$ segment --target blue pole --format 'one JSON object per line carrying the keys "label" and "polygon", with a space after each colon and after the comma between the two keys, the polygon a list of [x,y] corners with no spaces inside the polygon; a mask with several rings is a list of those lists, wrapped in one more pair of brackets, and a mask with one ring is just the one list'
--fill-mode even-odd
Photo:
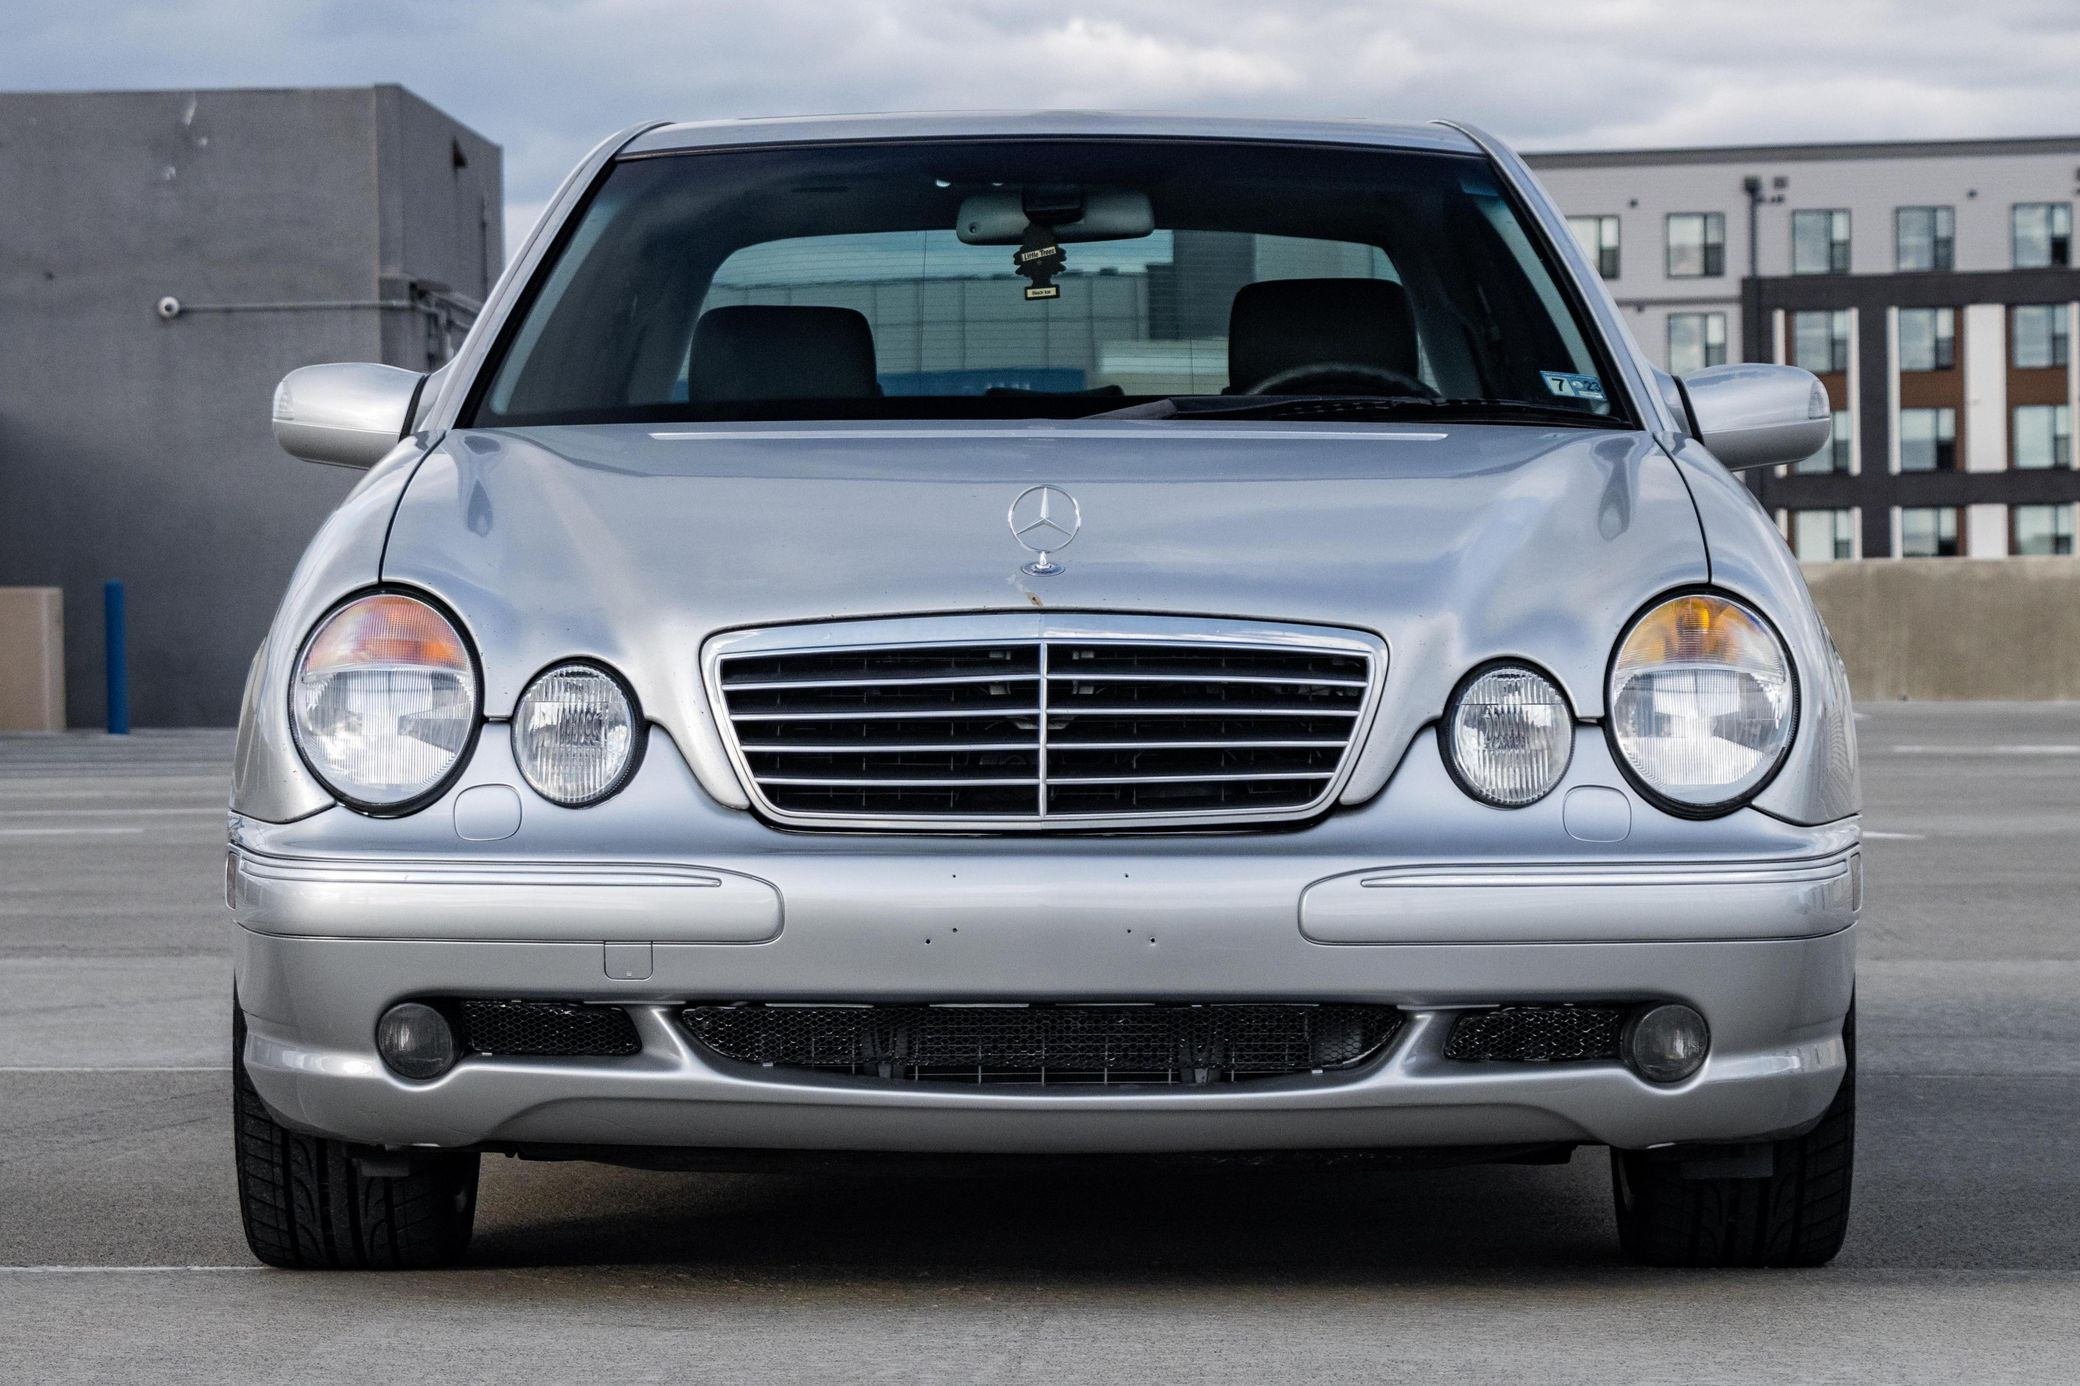
{"label": "blue pole", "polygon": [[107,581],[104,588],[105,644],[107,730],[110,735],[127,735],[130,731],[125,590],[122,581]]}

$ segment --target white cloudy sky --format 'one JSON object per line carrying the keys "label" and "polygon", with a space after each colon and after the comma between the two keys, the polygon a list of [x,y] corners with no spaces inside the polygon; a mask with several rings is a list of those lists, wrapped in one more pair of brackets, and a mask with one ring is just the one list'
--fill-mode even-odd
{"label": "white cloudy sky", "polygon": [[735,0],[0,0],[0,89],[404,84],[505,146],[510,246],[572,162],[600,137],[635,120],[843,111],[1080,106],[1420,119],[1449,114],[1481,123],[1527,148],[2080,132],[2080,0],[1382,0],[1353,4],[1267,0]]}

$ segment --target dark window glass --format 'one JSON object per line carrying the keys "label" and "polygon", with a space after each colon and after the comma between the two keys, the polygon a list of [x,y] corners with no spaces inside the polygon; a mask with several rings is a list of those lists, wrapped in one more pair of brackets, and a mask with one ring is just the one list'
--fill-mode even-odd
{"label": "dark window glass", "polygon": [[2071,265],[2072,207],[2070,202],[2048,203],[2015,204],[2012,211],[2012,255],[2014,268],[2064,267]]}
{"label": "dark window glass", "polygon": [[1724,274],[1725,223],[1723,212],[1704,213],[1672,213],[1666,217],[1666,273],[1671,278],[1718,277]]}
{"label": "dark window glass", "polygon": [[[1424,151],[1125,139],[896,141],[708,150],[623,160],[612,167],[503,339],[472,417],[474,425],[735,419],[1076,417],[1162,397],[1270,387],[1272,393],[1404,394],[1424,386],[1451,400],[1491,400],[1607,416],[1594,384],[1604,373],[1536,228],[1522,224],[1482,159]],[[1014,271],[1025,242],[1061,253],[1044,284]],[[1228,331],[1242,290],[1258,290],[1233,359],[1257,375],[1233,379]]]}
{"label": "dark window glass", "polygon": [[1853,515],[1848,509],[1795,510],[1790,514],[1791,528],[1790,542],[1795,556],[1803,562],[1848,560],[1854,556]]}
{"label": "dark window glass", "polygon": [[1960,554],[1958,512],[1955,508],[1923,508],[1910,507],[1901,509],[1901,557],[1954,557]]}
{"label": "dark window glass", "polygon": [[1591,215],[1567,217],[1569,228],[1597,268],[1599,276],[1606,280],[1616,280],[1620,273],[1620,218],[1614,215]]}
{"label": "dark window glass", "polygon": [[1955,310],[1951,308],[1907,308],[1898,311],[1898,370],[1916,372],[1949,370],[1955,367]]}
{"label": "dark window glass", "polygon": [[1947,271],[1954,268],[1954,210],[1950,205],[1896,208],[1896,268],[1901,271]]}
{"label": "dark window glass", "polygon": [[1846,410],[1835,410],[1832,414],[1832,427],[1829,441],[1813,454],[1797,463],[1793,469],[1796,473],[1804,475],[1846,474],[1851,471],[1854,445],[1851,414]]}
{"label": "dark window glass", "polygon": [[1846,274],[1850,267],[1850,213],[1845,210],[1801,210],[1792,212],[1792,273],[1797,274]]}
{"label": "dark window glass", "polygon": [[2010,513],[2011,551],[2018,556],[2068,556],[2073,554],[2074,528],[2073,507],[2067,503],[2012,506]]}
{"label": "dark window glass", "polygon": [[1668,370],[1679,377],[1710,366],[1725,364],[1726,359],[1726,315],[1722,313],[1671,313],[1668,319]]}
{"label": "dark window glass", "polygon": [[1905,472],[1950,471],[1956,469],[1956,416],[1953,408],[1910,408],[1900,410],[1900,469]]}
{"label": "dark window glass", "polygon": [[2012,411],[2011,442],[2013,465],[2018,471],[2073,467],[2072,415],[2068,405],[2020,405]]}
{"label": "dark window glass", "polygon": [[2069,355],[2069,308],[2063,304],[2018,305],[2011,308],[2011,365],[2018,369],[2035,369],[2067,366]]}
{"label": "dark window glass", "polygon": [[1844,372],[1848,366],[1851,313],[1847,310],[1805,310],[1791,314],[1792,364],[1815,373]]}

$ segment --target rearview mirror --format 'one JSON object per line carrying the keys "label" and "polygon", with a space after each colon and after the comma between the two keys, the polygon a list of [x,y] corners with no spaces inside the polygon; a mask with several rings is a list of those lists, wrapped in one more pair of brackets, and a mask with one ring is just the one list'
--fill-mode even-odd
{"label": "rearview mirror", "polygon": [[980,245],[1019,245],[1030,222],[1039,221],[1050,227],[1059,244],[1147,237],[1154,229],[1152,205],[1147,194],[1139,190],[1065,187],[1058,189],[1010,190],[969,195],[961,203],[955,229],[962,243]]}
{"label": "rearview mirror", "polygon": [[1712,367],[1684,376],[1681,382],[1700,442],[1726,467],[1733,470],[1799,462],[1815,453],[1830,440],[1832,415],[1825,387],[1812,373],[1795,367],[1754,362]]}
{"label": "rearview mirror", "polygon": [[407,432],[414,402],[425,376],[401,369],[373,363],[333,363],[300,368],[285,376],[275,391],[272,420],[274,436],[284,450],[303,461],[365,469],[386,455]]}

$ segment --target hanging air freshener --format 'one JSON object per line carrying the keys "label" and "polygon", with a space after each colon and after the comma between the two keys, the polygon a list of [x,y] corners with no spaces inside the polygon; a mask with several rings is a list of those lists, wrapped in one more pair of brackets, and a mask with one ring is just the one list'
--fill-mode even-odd
{"label": "hanging air freshener", "polygon": [[1027,300],[1059,298],[1060,288],[1051,282],[1053,277],[1062,271],[1066,257],[1051,228],[1038,222],[1029,222],[1019,249],[1014,255],[1014,272],[1028,278],[1030,282],[1023,292]]}

